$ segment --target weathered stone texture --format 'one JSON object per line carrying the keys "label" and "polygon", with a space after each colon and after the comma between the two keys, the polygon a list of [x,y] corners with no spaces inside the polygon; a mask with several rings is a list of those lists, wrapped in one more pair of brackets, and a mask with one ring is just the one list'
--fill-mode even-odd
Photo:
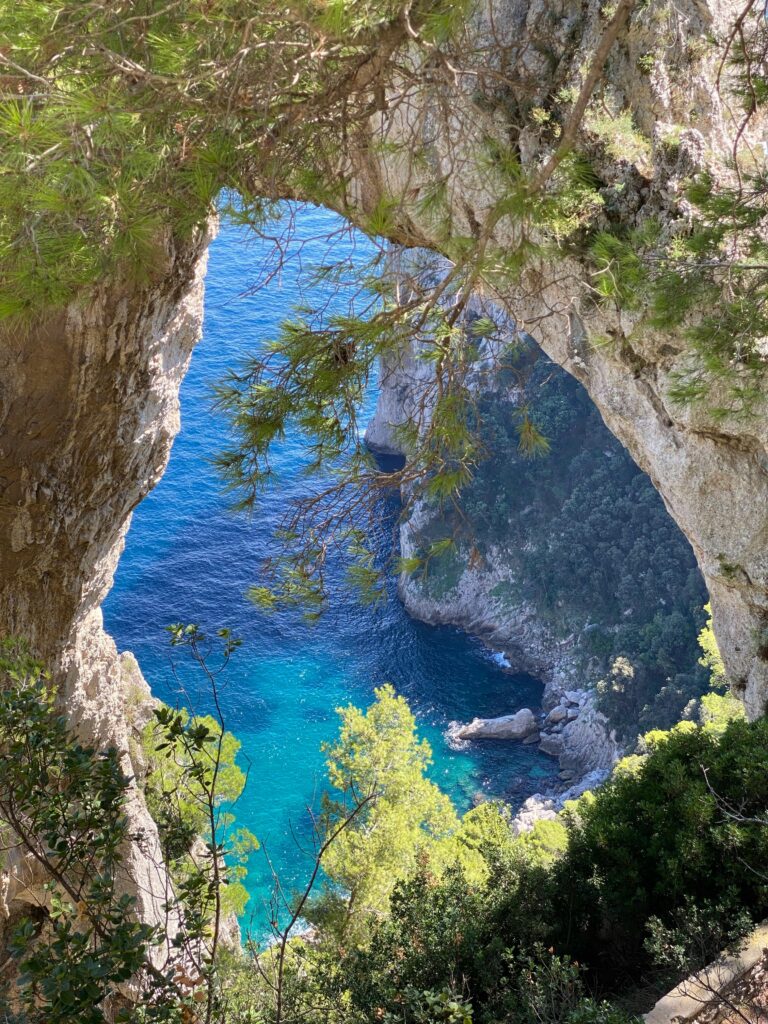
{"label": "weathered stone texture", "polygon": [[[681,407],[668,398],[674,376],[691,366],[685,338],[649,329],[639,314],[619,313],[607,303],[597,304],[588,283],[591,271],[587,258],[530,265],[519,282],[491,295],[519,325],[535,336],[546,353],[584,384],[607,424],[658,488],[669,510],[692,544],[711,596],[715,630],[732,684],[753,717],[762,713],[768,702],[768,407],[764,402],[749,420],[735,416],[716,421],[702,408]],[[358,180],[350,202],[355,209],[369,209],[381,194],[418,196],[433,180],[445,176],[455,234],[477,234],[500,191],[484,162],[489,136],[517,150],[524,167],[534,170],[551,144],[509,112],[547,106],[560,88],[580,85],[580,74],[605,26],[597,0],[582,5],[565,0],[504,0],[493,5],[494,18],[479,17],[466,52],[483,52],[478,74],[463,76],[461,93],[434,75],[431,84],[402,85],[391,93],[391,110],[377,116],[371,137],[406,143],[399,153],[363,144],[348,154]],[[605,68],[605,90],[613,111],[630,111],[647,144],[624,159],[609,156],[586,125],[577,142],[591,156],[605,186],[621,185],[619,207],[605,212],[606,227],[612,218],[632,226],[652,216],[667,224],[688,216],[683,184],[695,171],[708,170],[718,179],[724,177],[737,125],[713,85],[720,55],[705,40],[725,37],[741,6],[735,0],[686,0],[670,6],[653,4],[633,9],[629,31],[615,44]],[[439,249],[444,244],[434,223],[413,200],[401,213],[400,241]],[[509,250],[516,246],[517,227],[502,219],[494,228],[490,243]],[[506,84],[494,94],[488,74],[482,100],[483,67],[506,77]],[[407,155],[420,145],[429,157],[414,164]],[[645,53],[654,57],[650,75],[637,63]],[[670,128],[680,143],[672,150],[662,142]]]}
{"label": "weathered stone texture", "polygon": [[[0,635],[14,634],[27,638],[37,656],[52,670],[65,709],[84,740],[124,751],[124,771],[133,777],[125,710],[127,688],[136,701],[137,674],[129,672],[103,628],[100,605],[109,590],[134,506],[152,489],[164,471],[179,423],[178,390],[200,332],[207,237],[182,248],[162,246],[163,264],[146,287],[112,282],[49,321],[0,335]],[[155,826],[134,787],[127,808],[133,830],[144,837],[125,854],[125,888],[136,897],[143,920],[160,922],[168,885]],[[17,878],[5,896],[34,899]]]}

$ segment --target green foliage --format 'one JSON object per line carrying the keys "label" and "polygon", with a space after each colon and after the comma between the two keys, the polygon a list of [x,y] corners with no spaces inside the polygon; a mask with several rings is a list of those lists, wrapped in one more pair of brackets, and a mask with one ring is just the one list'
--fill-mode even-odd
{"label": "green foliage", "polygon": [[186,709],[174,710],[164,705],[155,709],[154,720],[145,727],[141,743],[148,764],[144,788],[148,808],[158,826],[165,859],[177,884],[187,885],[195,873],[201,850],[199,843],[211,842],[208,794],[214,791],[215,825],[219,837],[227,835],[227,885],[222,891],[222,915],[242,914],[249,895],[242,882],[246,872],[245,862],[249,854],[258,847],[257,839],[245,828],[232,829],[236,817],[223,807],[235,803],[242,793],[246,780],[245,774],[235,761],[241,744],[231,733],[224,731],[212,716],[190,716]]}
{"label": "green foliage", "polygon": [[438,991],[426,990],[421,992],[407,988],[402,994],[401,1007],[397,1013],[387,1013],[383,1019],[391,1022],[400,1021],[404,1019],[412,1021],[416,1024],[438,1024],[443,1021],[447,1024],[471,1024],[473,1017],[472,1005],[449,987]]}
{"label": "green foliage", "polygon": [[[241,792],[246,778],[234,761],[240,744],[224,729],[218,710],[216,678],[239,643],[224,629],[216,636],[224,658],[218,667],[211,666],[212,643],[194,626],[171,627],[173,647],[187,649],[211,685],[217,716],[194,717],[160,705],[144,736],[147,764],[146,799],[158,823],[164,853],[174,884],[161,907],[177,923],[172,937],[138,919],[135,897],[126,894],[125,858],[133,843],[141,843],[144,855],[151,858],[154,848],[133,832],[125,810],[127,801],[136,799],[135,783],[123,774],[121,753],[113,749],[100,750],[81,742],[59,709],[56,694],[24,642],[8,638],[0,642],[0,828],[4,844],[27,855],[42,875],[42,899],[31,893],[28,916],[14,919],[7,946],[18,965],[18,982],[25,1024],[120,1021],[215,1024],[225,1004],[217,968],[221,922],[228,913],[241,912],[248,895],[242,883],[242,863],[256,843],[246,830],[234,830],[229,807]],[[125,987],[130,981],[130,991],[140,993],[141,1009],[133,1005]]]}
{"label": "green foliage", "polygon": [[703,695],[699,702],[699,720],[706,731],[716,736],[721,736],[731,721],[745,720],[746,716],[743,704],[727,688],[727,679],[723,662],[714,633],[711,612],[711,607],[708,603],[704,608],[708,616],[706,624],[699,634],[698,642],[702,652],[699,664],[709,672],[709,684],[712,692]]}
{"label": "green foliage", "polygon": [[399,879],[406,878],[427,862],[438,875],[454,860],[466,860],[477,870],[477,859],[457,841],[460,823],[450,800],[425,775],[432,758],[428,743],[417,738],[415,720],[405,700],[396,695],[391,685],[376,689],[376,700],[365,713],[352,706],[339,710],[342,722],[338,740],[325,746],[329,782],[339,795],[339,814],[354,795],[375,794],[372,800],[334,842],[324,861],[324,871],[334,885],[314,911],[315,917],[330,924],[331,918],[338,918],[335,927],[345,936],[360,937],[368,929],[371,919],[385,911],[393,888]]}
{"label": "green foliage", "polygon": [[252,505],[258,492],[270,477],[269,453],[273,443],[292,431],[305,438],[315,466],[330,464],[354,449],[351,439],[356,433],[359,408],[377,357],[381,352],[385,326],[378,321],[338,315],[320,330],[307,310],[307,318],[283,323],[278,337],[268,348],[266,355],[253,358],[242,370],[232,373],[217,389],[218,403],[229,413],[239,440],[238,448],[220,455],[219,465],[232,486],[244,492],[244,507]]}
{"label": "green foliage", "polygon": [[518,841],[519,848],[533,863],[546,867],[554,863],[567,849],[568,835],[564,822],[560,818],[553,820],[542,819],[535,822],[531,830],[520,835]]}
{"label": "green foliage", "polygon": [[495,876],[484,886],[470,885],[458,869],[450,871],[439,881],[426,872],[398,886],[392,898],[390,918],[375,927],[368,947],[346,952],[338,973],[339,983],[347,986],[351,1004],[365,1020],[381,1012],[394,1016],[410,993],[461,993],[475,1021],[507,1020],[520,1024],[599,1021],[623,1023],[631,1019],[609,1005],[589,999],[583,980],[584,970],[567,957],[545,947],[537,937],[543,930],[540,900],[552,897],[546,875],[537,869],[521,868],[519,860],[511,871],[508,864],[501,888],[502,877]]}
{"label": "green foliage", "polygon": [[727,684],[725,670],[714,633],[712,619],[711,604],[706,604],[704,610],[708,617],[705,625],[698,635],[698,642],[702,652],[699,663],[702,667],[708,670],[710,686],[713,690],[721,691]]}
{"label": "green foliage", "polygon": [[[71,300],[75,294],[113,274],[143,284],[161,270],[167,241],[175,248],[204,226],[222,189],[237,190],[241,203],[236,215],[259,228],[276,212],[263,197],[295,190],[329,206],[341,200],[340,186],[323,169],[340,146],[340,135],[358,116],[350,99],[352,74],[396,23],[401,8],[391,0],[335,4],[262,5],[256,26],[251,5],[240,0],[212,4],[204,0],[142,0],[138,7],[130,0],[89,4],[22,0],[0,7],[0,35],[4,41],[3,77],[0,86],[0,277],[0,316],[26,319]],[[427,46],[446,41],[460,20],[463,5],[429,3],[410,12]],[[319,110],[324,112],[322,133],[313,126]],[[319,35],[330,45],[316,47]]]}
{"label": "green foliage", "polygon": [[[241,643],[228,629],[219,629],[213,639],[205,635],[197,625],[176,623],[168,627],[172,647],[185,651],[208,685],[215,710],[214,715],[191,716],[188,711],[161,705],[154,710],[154,720],[145,727],[143,743],[148,765],[146,792],[148,807],[156,818],[168,867],[185,908],[185,918],[194,931],[211,944],[208,954],[213,972],[221,923],[230,914],[241,914],[249,897],[243,882],[248,856],[259,847],[257,839],[247,828],[234,828],[235,817],[231,810],[244,789],[247,777],[236,761],[241,743],[225,729],[216,681]],[[219,654],[218,666],[212,663],[215,651]]]}
{"label": "green foliage", "polygon": [[668,969],[678,976],[698,972],[715,964],[720,965],[726,957],[738,957],[743,949],[745,939],[752,930],[753,922],[747,910],[735,908],[731,902],[705,903],[699,906],[689,901],[665,923],[658,918],[650,918],[645,947],[655,964]]}
{"label": "green foliage", "polygon": [[[595,113],[588,117],[586,123],[587,128],[596,135],[608,154],[615,160],[639,163],[649,160],[651,153],[651,144],[638,130],[634,125],[631,112],[627,110],[615,116]],[[649,55],[642,55],[638,62],[644,70],[650,70],[652,62],[649,66],[648,60]]]}
{"label": "green foliage", "polygon": [[[736,722],[717,737],[692,723],[648,738],[649,753],[554,822],[540,822],[535,833],[516,838],[494,825],[490,830],[493,840],[483,848],[489,875],[470,881],[458,865],[437,876],[427,865],[393,889],[389,913],[373,922],[367,943],[332,951],[341,960],[324,974],[325,995],[343,993],[363,1019],[399,1012],[405,993],[451,991],[470,1003],[475,1021],[623,1021],[631,1019],[610,1003],[595,1002],[590,990],[627,999],[632,982],[644,986],[651,970],[662,990],[691,970],[698,970],[722,950],[737,946],[748,927],[768,909],[768,889],[759,867],[768,851],[768,830],[761,815],[768,799],[766,761],[768,723]],[[723,812],[738,806],[738,816]]]}
{"label": "green foliage", "polygon": [[[698,906],[722,901],[757,918],[765,911],[768,890],[761,874],[744,870],[743,864],[757,865],[767,854],[768,832],[757,823],[768,798],[765,752],[768,723],[733,722],[719,739],[692,724],[659,738],[635,773],[617,773],[595,796],[593,803],[581,809],[577,825],[571,829],[568,851],[553,871],[568,897],[561,907],[564,928],[568,917],[581,922],[577,932],[572,930],[568,947],[575,957],[594,964],[598,950],[609,950],[616,969],[623,963],[643,964],[642,940],[651,917],[667,922],[690,901]],[[739,805],[745,821],[729,820],[722,808]]]}
{"label": "green foliage", "polygon": [[584,997],[582,978],[583,968],[566,957],[561,957],[537,943],[531,952],[521,955],[515,964],[517,973],[516,986],[520,1002],[520,1009],[515,1015],[518,1020],[536,1021],[542,1024],[558,1024],[570,1021]]}
{"label": "green foliage", "polygon": [[[628,978],[638,981],[656,964],[661,985],[705,964],[720,949],[737,949],[753,920],[768,911],[768,888],[761,872],[742,867],[762,864],[768,854],[768,832],[763,817],[768,801],[768,722],[732,722],[719,734],[690,722],[646,736],[647,753],[554,821],[539,821],[530,833],[514,837],[506,807],[484,804],[459,819],[445,796],[424,777],[430,755],[405,701],[384,686],[367,712],[343,708],[339,738],[327,747],[329,780],[337,796],[325,800],[322,821],[337,827],[327,851],[325,893],[312,910],[320,929],[312,943],[297,939],[243,959],[218,949],[210,962],[202,952],[199,1000],[174,989],[174,979],[147,964],[154,933],[133,920],[131,899],[117,895],[115,874],[128,833],[122,807],[128,787],[114,752],[99,753],[79,745],[53,707],[51,695],[23,644],[4,642],[0,659],[7,686],[0,693],[0,817],[42,860],[51,876],[46,920],[22,921],[13,939],[30,1021],[104,1021],[101,1003],[115,985],[144,970],[148,996],[136,1020],[193,1021],[181,1008],[208,1005],[205,1021],[238,1024],[299,1021],[312,1011],[327,1019],[411,1021],[415,1024],[490,1024],[502,1019],[514,1024],[630,1024],[632,1018],[591,992],[627,994]],[[152,800],[175,785],[198,797],[208,816],[218,801],[218,764],[227,799],[243,785],[234,764],[235,746],[220,726],[160,707],[150,753],[155,772],[165,781]],[[181,880],[185,919],[200,943],[211,940],[211,895],[226,884],[226,875],[211,871],[226,851],[214,832],[206,868]],[[212,671],[199,629],[177,626],[172,638]],[[237,643],[224,633],[225,652]],[[270,980],[281,963],[278,989]]]}
{"label": "green foliage", "polygon": [[146,970],[149,950],[158,937],[153,929],[134,918],[135,899],[120,893],[117,880],[130,834],[124,809],[131,783],[123,774],[117,750],[100,751],[79,742],[57,709],[55,695],[23,642],[5,639],[0,645],[0,820],[5,837],[12,837],[49,875],[44,889],[49,909],[41,914],[33,909],[15,926],[9,948],[17,961],[22,1002],[30,1022],[99,1024],[104,1021],[103,998],[117,986]]}
{"label": "green foliage", "polygon": [[[506,938],[514,926],[508,921],[505,927],[496,911],[501,899],[494,899],[490,886],[470,885],[459,869],[452,869],[439,881],[426,870],[398,886],[392,897],[390,915],[375,926],[366,947],[350,951],[339,967],[339,983],[348,988],[352,1003],[364,1017],[371,1018],[379,1006],[395,1013],[402,991],[440,991],[453,985],[471,994],[476,1020],[488,1019],[483,1009],[489,1005],[501,1013],[508,1009],[506,970]],[[523,906],[512,911],[515,924],[521,924],[525,906],[520,886],[514,885],[515,896]],[[532,892],[528,892],[533,923],[538,921]],[[495,924],[501,928],[495,937],[490,933]],[[507,886],[513,881],[505,876]]]}
{"label": "green foliage", "polygon": [[[189,851],[195,839],[204,832],[206,825],[206,812],[201,800],[206,789],[210,788],[218,756],[217,803],[233,803],[240,795],[245,785],[246,775],[235,762],[241,743],[228,731],[221,736],[219,725],[212,716],[191,717],[185,709],[176,711],[166,706],[155,708],[154,719],[145,728],[141,744],[147,761],[147,773],[144,785],[147,805],[162,831],[167,855],[173,859]],[[193,771],[192,752],[202,754],[200,771]]]}
{"label": "green foliage", "polygon": [[419,564],[422,568],[421,578],[423,585],[430,596],[439,600],[455,590],[466,568],[466,565],[452,538],[445,538],[431,543],[424,556],[418,559]]}
{"label": "green foliage", "polygon": [[548,454],[550,450],[550,442],[541,432],[531,419],[525,414],[517,429],[519,438],[518,445],[520,453],[528,458],[535,458],[542,457]]}
{"label": "green foliage", "polygon": [[721,735],[731,721],[745,720],[746,714],[743,703],[730,692],[724,694],[710,693],[703,696],[700,701],[699,719],[705,730],[717,736]]}
{"label": "green foliage", "polygon": [[[689,197],[699,215],[694,230],[684,238],[675,240],[654,280],[654,323],[666,328],[681,328],[695,357],[691,370],[678,374],[669,395],[680,404],[707,401],[710,415],[715,419],[752,414],[762,398],[762,385],[765,369],[760,344],[768,329],[763,297],[768,286],[764,232],[766,180],[760,175],[744,180],[738,189],[716,188],[708,177],[699,177],[689,189]],[[721,279],[726,268],[729,282],[727,294],[723,294]],[[704,309],[702,316],[690,317],[690,313]]]}
{"label": "green foliage", "polygon": [[640,308],[647,299],[650,274],[647,264],[643,258],[643,254],[657,245],[660,230],[658,224],[650,220],[641,228],[617,233],[604,231],[597,234],[591,244],[590,254],[595,265],[594,286],[598,294],[605,299],[611,299],[624,308],[632,310]]}

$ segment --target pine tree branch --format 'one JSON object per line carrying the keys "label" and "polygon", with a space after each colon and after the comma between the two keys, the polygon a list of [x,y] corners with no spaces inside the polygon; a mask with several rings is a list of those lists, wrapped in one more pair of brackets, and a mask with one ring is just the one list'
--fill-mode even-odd
{"label": "pine tree branch", "polygon": [[562,161],[572,149],[577,133],[594,90],[603,73],[605,63],[612,48],[628,19],[635,0],[619,0],[617,8],[601,38],[581,89],[571,112],[565,124],[559,144],[547,161],[534,177],[533,182],[534,189],[539,190],[545,185]]}

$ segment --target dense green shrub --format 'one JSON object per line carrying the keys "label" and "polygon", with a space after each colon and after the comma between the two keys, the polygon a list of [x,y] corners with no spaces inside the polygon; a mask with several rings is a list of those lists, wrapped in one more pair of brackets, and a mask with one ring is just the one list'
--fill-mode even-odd
{"label": "dense green shrub", "polygon": [[354,1004],[365,1017],[381,1006],[394,1010],[404,990],[440,990],[447,987],[469,994],[477,1019],[504,1019],[517,1003],[510,976],[510,950],[533,947],[548,931],[541,912],[551,900],[549,877],[544,869],[507,865],[503,874],[494,876],[484,885],[469,885],[461,870],[452,870],[439,880],[426,869],[416,877],[399,885],[392,899],[389,918],[373,930],[369,946],[352,951],[342,964],[341,975]]}
{"label": "dense green shrub", "polygon": [[[23,1024],[103,1024],[105,1020],[178,1024],[213,1023],[221,1006],[217,961],[224,917],[246,899],[239,861],[254,845],[250,833],[231,833],[232,818],[220,806],[240,792],[245,778],[234,761],[239,744],[223,727],[223,719],[198,718],[160,705],[145,738],[149,762],[148,802],[158,816],[160,832],[174,884],[154,907],[174,923],[172,933],[141,920],[135,894],[136,851],[149,860],[160,859],[151,836],[137,830],[127,808],[138,799],[135,780],[125,774],[125,755],[113,747],[103,749],[82,740],[64,712],[57,690],[23,640],[0,638],[0,837],[16,861],[9,872],[12,924],[2,935],[9,966],[15,961],[18,990],[10,995],[13,1003],[24,1010]],[[208,661],[212,647],[194,626],[175,628],[173,645],[187,647],[211,683],[216,706],[215,678]],[[224,665],[237,644],[226,631],[220,631]],[[126,996],[126,985],[140,999],[140,1010]]]}
{"label": "dense green shrub", "polygon": [[63,1024],[76,1020],[82,1024],[100,1024],[104,1019],[102,998],[133,977],[153,981],[159,991],[166,986],[162,975],[151,966],[150,951],[159,938],[155,929],[136,919],[135,900],[118,884],[130,834],[125,808],[132,784],[122,771],[119,752],[114,749],[100,751],[80,741],[57,706],[55,691],[23,641],[4,639],[0,643],[0,826],[4,848],[25,855],[43,877],[40,896],[31,893],[6,942],[18,968],[19,1000],[30,1023]]}
{"label": "dense green shrub", "polygon": [[[731,723],[720,737],[692,723],[648,736],[649,752],[619,772],[599,791],[571,806],[562,819],[567,842],[553,861],[535,856],[535,846],[510,836],[486,850],[490,877],[470,883],[458,867],[437,875],[427,862],[418,874],[399,883],[392,896],[389,915],[373,928],[369,942],[342,952],[339,969],[327,974],[367,1020],[380,1009],[395,1013],[404,991],[453,991],[470,1000],[476,1021],[529,1020],[520,986],[524,963],[531,959],[544,974],[553,966],[543,951],[549,950],[562,966],[578,961],[589,989],[624,999],[634,989],[655,984],[657,991],[677,979],[691,962],[683,941],[675,937],[679,962],[658,964],[660,937],[679,936],[681,919],[698,922],[698,954],[711,957],[732,938],[723,923],[736,922],[741,935],[745,918],[758,919],[768,911],[768,883],[759,869],[768,856],[768,721]],[[593,1020],[614,1011],[592,1006]]]}
{"label": "dense green shrub", "polygon": [[[650,754],[634,773],[615,773],[569,828],[569,849],[553,871],[558,898],[555,904],[556,936],[573,954],[612,978],[624,970],[632,974],[649,965],[642,947],[651,916],[665,922],[689,901],[698,906],[713,901],[746,908],[756,917],[768,910],[768,881],[756,870],[768,857],[768,827],[760,823],[768,806],[768,720],[752,723],[732,722],[719,740],[711,733],[688,722],[657,739]],[[735,809],[748,820],[738,821],[729,816]]]}

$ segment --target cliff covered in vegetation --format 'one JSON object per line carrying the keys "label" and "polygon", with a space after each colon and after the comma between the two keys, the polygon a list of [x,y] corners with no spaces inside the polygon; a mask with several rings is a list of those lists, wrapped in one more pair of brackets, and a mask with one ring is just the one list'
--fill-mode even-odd
{"label": "cliff covered in vegetation", "polygon": [[[570,122],[563,112],[606,31],[606,13],[596,1],[577,11],[571,4],[510,3],[495,7],[492,21],[479,16],[473,27],[478,48],[492,68],[460,79],[464,88],[443,107],[443,83],[404,84],[396,102],[378,118],[376,128],[396,151],[380,157],[375,143],[349,153],[360,179],[358,202],[369,209],[384,196],[422,195],[442,180],[453,234],[480,238],[498,254],[518,254],[527,243],[534,252],[515,275],[497,274],[486,289],[519,325],[532,333],[548,355],[583,384],[605,422],[653,482],[693,549],[712,599],[715,627],[733,686],[754,716],[762,712],[768,692],[768,668],[763,641],[768,605],[766,574],[768,478],[762,360],[758,350],[748,367],[723,351],[702,370],[688,334],[649,292],[637,254],[645,248],[644,231],[673,235],[698,216],[685,188],[698,173],[726,182],[741,121],[713,85],[722,51],[717,48],[740,11],[739,4],[639,5],[602,69],[599,88],[573,142],[595,176],[570,213],[602,232],[599,252],[582,241],[579,227],[564,226],[569,241],[556,261],[546,247],[537,257],[536,246],[547,229],[537,224],[534,200],[519,196],[523,219],[495,217],[504,170],[502,156],[489,171],[488,138],[511,150],[523,170],[536,168]],[[451,253],[444,221],[424,213],[415,199],[401,218],[396,206],[392,234]],[[686,307],[686,290],[706,302],[700,282],[680,265],[677,298],[703,338],[710,309]],[[699,400],[684,400],[680,380],[700,387]],[[431,154],[427,166],[407,160],[414,147]],[[745,130],[759,132],[759,117]],[[478,97],[477,79],[486,86]]]}
{"label": "cliff covered in vegetation", "polygon": [[[411,614],[426,621],[451,623],[479,635],[506,655],[513,668],[531,671],[546,681],[544,709],[551,712],[568,691],[593,691],[578,717],[582,723],[568,727],[562,766],[567,773],[609,766],[617,748],[607,734],[615,729],[621,742],[632,744],[638,732],[669,727],[685,716],[696,717],[698,699],[710,686],[697,639],[705,619],[706,592],[691,551],[652,486],[608,431],[582,388],[529,343],[516,361],[530,364],[521,382],[519,366],[495,371],[477,401],[484,453],[474,476],[455,503],[421,498],[408,506],[400,537],[403,560],[418,559],[419,567],[400,576],[400,594]],[[415,353],[406,350],[383,368],[379,406],[367,433],[371,443],[392,450],[398,447],[398,432],[418,400],[420,381]],[[519,448],[519,410],[523,404],[549,448],[528,458]],[[597,703],[609,720],[601,726],[593,708],[599,683]]]}

